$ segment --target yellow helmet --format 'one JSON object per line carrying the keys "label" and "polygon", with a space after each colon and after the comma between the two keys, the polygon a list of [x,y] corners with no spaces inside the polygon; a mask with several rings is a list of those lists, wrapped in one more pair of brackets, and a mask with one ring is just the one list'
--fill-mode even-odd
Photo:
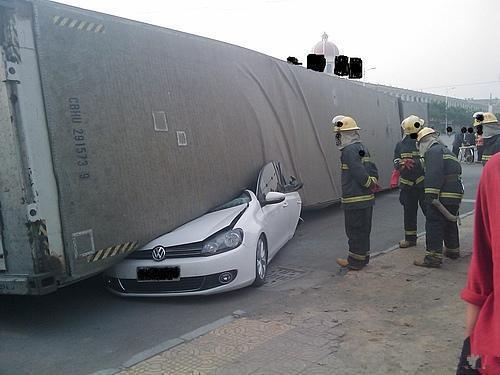
{"label": "yellow helmet", "polygon": [[413,134],[417,133],[423,126],[425,121],[417,116],[415,115],[411,115],[403,120],[401,124],[401,126],[403,130],[405,135]]}
{"label": "yellow helmet", "polygon": [[473,126],[476,126],[484,124],[493,123],[498,123],[498,121],[496,117],[493,113],[489,112],[477,112],[473,114],[474,121]]}
{"label": "yellow helmet", "polygon": [[341,131],[356,130],[360,130],[360,129],[354,119],[350,117],[341,115],[337,115],[339,116],[336,116],[332,119],[333,129],[336,132]]}
{"label": "yellow helmet", "polygon": [[427,127],[423,127],[417,134],[417,142],[419,142],[426,136],[432,134],[436,134],[436,132],[434,129]]}

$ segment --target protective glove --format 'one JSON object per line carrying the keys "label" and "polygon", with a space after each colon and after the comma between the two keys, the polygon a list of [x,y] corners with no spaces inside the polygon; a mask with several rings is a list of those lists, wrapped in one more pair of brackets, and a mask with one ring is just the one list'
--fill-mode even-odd
{"label": "protective glove", "polygon": [[401,159],[397,158],[398,159],[394,159],[393,164],[394,162],[394,169],[399,170],[401,167]]}
{"label": "protective glove", "polygon": [[413,168],[415,163],[416,162],[412,159],[411,159],[407,158],[409,159],[404,159],[400,161],[402,168],[402,169],[406,169],[409,170]]}
{"label": "protective glove", "polygon": [[400,174],[399,170],[394,169],[392,172],[391,176],[390,185],[391,188],[395,188],[398,187]]}
{"label": "protective glove", "polygon": [[381,186],[378,183],[378,182],[377,178],[370,176],[371,181],[372,181],[369,188],[370,188],[371,192],[374,193],[379,192],[381,190]]}

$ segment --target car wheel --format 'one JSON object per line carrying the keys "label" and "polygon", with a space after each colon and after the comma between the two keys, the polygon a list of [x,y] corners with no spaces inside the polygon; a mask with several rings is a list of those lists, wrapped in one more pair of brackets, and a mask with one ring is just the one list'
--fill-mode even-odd
{"label": "car wheel", "polygon": [[263,285],[265,282],[268,266],[267,268],[268,253],[266,241],[263,235],[261,235],[257,243],[256,254],[256,259],[255,266],[256,276],[253,285],[257,287]]}

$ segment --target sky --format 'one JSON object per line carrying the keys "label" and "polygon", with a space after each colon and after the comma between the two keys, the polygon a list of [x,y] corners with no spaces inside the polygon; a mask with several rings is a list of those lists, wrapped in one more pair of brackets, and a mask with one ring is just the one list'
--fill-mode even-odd
{"label": "sky", "polygon": [[500,27],[497,22],[500,11],[500,0],[378,0],[339,1],[335,0],[182,0],[57,0],[59,2],[153,24],[242,46],[284,60],[289,56],[296,56],[304,65],[313,45],[321,40],[321,36],[325,31],[344,55],[362,58],[366,70],[365,81],[462,98],[479,98],[500,97]]}

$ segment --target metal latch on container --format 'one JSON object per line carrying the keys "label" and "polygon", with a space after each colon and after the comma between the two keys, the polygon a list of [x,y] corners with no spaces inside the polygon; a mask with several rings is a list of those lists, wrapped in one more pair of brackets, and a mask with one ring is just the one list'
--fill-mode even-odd
{"label": "metal latch on container", "polygon": [[29,223],[30,222],[35,222],[39,220],[40,220],[38,205],[37,203],[31,203],[33,204],[28,204],[27,209],[27,214]]}
{"label": "metal latch on container", "polygon": [[18,71],[18,64],[10,62],[6,62],[6,81],[14,82],[16,83],[20,83]]}

